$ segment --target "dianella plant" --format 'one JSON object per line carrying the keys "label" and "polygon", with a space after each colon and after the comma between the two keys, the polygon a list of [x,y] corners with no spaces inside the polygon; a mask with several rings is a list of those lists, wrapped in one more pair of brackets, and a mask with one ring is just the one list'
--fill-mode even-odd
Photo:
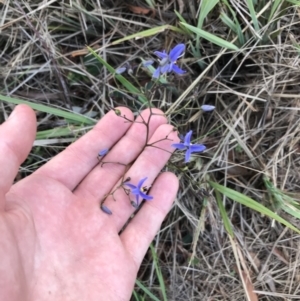
{"label": "dianella plant", "polygon": [[[178,135],[179,143],[170,138],[171,133],[161,140],[149,142],[149,125],[153,117],[157,114],[154,110],[155,106],[166,93],[182,98],[181,92],[175,83],[180,80],[184,81],[190,72],[181,66],[184,59],[187,46],[183,43],[179,43],[168,49],[155,49],[150,57],[141,57],[139,63],[128,61],[114,68],[91,48],[88,49],[100,63],[105,66],[114,77],[116,83],[122,86],[109,96],[113,99],[118,96],[118,92],[133,100],[132,104],[136,107],[137,113],[140,118],[138,122],[144,125],[146,129],[145,141],[143,149],[153,146],[163,152],[168,152],[173,155],[165,168],[179,174],[179,179],[187,179],[196,194],[204,200],[204,205],[212,197],[211,190],[216,190],[215,201],[218,207],[226,229],[229,235],[233,235],[232,227],[221,199],[221,194],[252,209],[264,214],[298,232],[297,228],[270,209],[243,194],[215,182],[206,175],[202,184],[194,180],[187,171],[195,165],[198,170],[202,165],[206,157],[206,152],[211,152],[210,148],[206,145],[204,137],[197,137],[197,133],[186,124],[176,124],[173,129]],[[137,210],[145,201],[150,203],[153,197],[148,194],[151,184],[147,182],[148,177],[146,170],[137,182],[132,181],[133,175],[122,178],[114,190],[105,196],[100,203],[100,207],[103,212],[110,215],[114,213],[105,204],[107,197],[111,197],[117,202],[117,191],[122,190],[128,197],[128,201]],[[229,43],[198,30],[189,25],[182,23],[188,29],[201,35],[215,44],[231,49],[239,49],[234,45]],[[203,114],[219,114],[215,103],[201,103],[198,99],[199,103],[197,118]],[[107,164],[121,164],[129,168],[134,162],[127,163],[121,162],[111,162],[105,159],[109,149],[99,150],[98,157],[100,166]],[[132,120],[113,107],[116,115],[128,122],[133,123],[137,120]],[[149,117],[146,121],[140,113],[145,107],[151,111]],[[173,151],[163,148],[158,145],[162,140],[169,143]],[[198,230],[203,229],[203,223],[206,205],[201,215]],[[172,118],[166,115],[172,125]]]}
{"label": "dianella plant", "polygon": [[[150,115],[147,120],[143,119],[138,110],[138,113],[141,118],[140,122],[145,126],[146,130],[144,149],[147,147],[154,147],[158,149],[162,152],[170,152],[169,150],[159,147],[158,144],[161,140],[149,143],[149,126],[152,117],[158,114],[153,111],[154,106],[154,99],[157,94],[157,91],[171,88],[177,92],[177,88],[170,82],[176,77],[182,77],[188,72],[180,67],[180,61],[183,57],[185,53],[186,47],[184,43],[179,43],[169,50],[157,50],[153,52],[154,58],[142,58],[140,64],[137,66],[130,62],[127,62],[115,69],[106,62],[92,50],[90,50],[114,75],[118,81],[132,92],[135,98],[141,102],[140,110],[146,108],[150,109]],[[126,179],[122,179],[113,191],[104,197],[100,205],[103,212],[110,215],[114,213],[105,205],[105,201],[110,195],[117,202],[116,192],[121,189],[127,194],[128,200],[134,208],[138,209],[141,204],[145,201],[150,201],[154,198],[147,193],[152,184],[147,182],[147,170],[145,173],[137,183],[131,181],[132,176],[128,176]],[[175,152],[175,156],[182,158],[183,164],[188,164],[191,160],[193,156],[198,156],[205,151],[207,147],[201,143],[196,142],[200,139],[195,137],[195,143],[193,143],[192,138],[193,129],[185,133],[180,128],[174,127],[173,131],[177,131],[180,142],[175,142],[167,135],[163,140],[168,141]],[[106,160],[106,156],[110,151],[107,149],[99,150],[98,157],[100,166],[107,164],[120,164],[128,167],[134,163],[125,164],[122,162],[111,162]],[[140,75],[146,73],[148,79],[143,88],[139,85],[139,93],[133,84],[140,82]],[[199,111],[206,112],[212,112],[216,107],[211,104],[203,104],[199,106]],[[137,122],[128,118],[115,108],[116,115],[124,119],[124,122]],[[176,171],[176,166],[172,166]]]}

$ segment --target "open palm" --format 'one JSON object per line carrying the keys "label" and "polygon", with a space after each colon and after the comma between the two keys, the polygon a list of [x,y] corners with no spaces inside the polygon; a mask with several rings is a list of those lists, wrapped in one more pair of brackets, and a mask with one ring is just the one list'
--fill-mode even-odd
{"label": "open palm", "polygon": [[[13,185],[11,185],[21,163],[25,160],[34,141],[36,125],[34,112],[27,106],[19,105],[11,116],[0,128],[0,251],[0,300],[98,300],[129,300],[137,272],[146,251],[170,208],[177,191],[178,183],[177,179],[172,173],[163,173],[156,177],[169,158],[173,149],[170,144],[178,141],[176,133],[172,133],[164,140],[172,129],[160,111],[156,110],[157,115],[152,115],[149,127],[149,142],[160,141],[153,147],[147,147],[143,150],[145,144],[146,128],[144,124],[126,122],[112,111],[105,115],[93,129],[57,156],[28,177]],[[114,214],[108,215],[99,209],[100,202],[120,181],[124,175],[131,178],[130,182],[136,184],[143,178],[148,177],[145,185],[149,186],[155,180],[149,193],[154,199],[146,202],[122,232],[121,231],[134,211],[128,197],[122,189],[116,190],[115,199],[108,197],[104,203]],[[97,152],[106,148],[110,149],[104,161],[121,163],[107,163],[102,166],[97,163]],[[133,114],[126,108],[120,108],[123,117],[133,120]],[[149,110],[142,112],[143,120],[148,120]],[[128,169],[123,164],[129,164],[137,159]],[[141,116],[136,119],[141,121]]]}

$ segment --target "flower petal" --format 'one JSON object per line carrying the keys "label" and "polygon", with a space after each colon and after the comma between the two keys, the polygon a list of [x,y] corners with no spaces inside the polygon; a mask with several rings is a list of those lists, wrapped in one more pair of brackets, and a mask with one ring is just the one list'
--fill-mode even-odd
{"label": "flower petal", "polygon": [[206,148],[207,147],[201,144],[195,144],[190,146],[191,153],[196,152],[203,152]]}
{"label": "flower petal", "polygon": [[161,67],[158,67],[154,72],[152,76],[154,78],[159,78],[161,71]]}
{"label": "flower petal", "polygon": [[161,67],[161,73],[163,74],[167,72],[168,72],[170,64],[165,64],[165,65]]}
{"label": "flower petal", "polygon": [[101,157],[107,154],[109,150],[110,149],[105,149],[101,150],[98,154],[99,157]]}
{"label": "flower petal", "polygon": [[140,206],[139,205],[139,195],[137,193],[136,198],[136,207]]}
{"label": "flower petal", "polygon": [[192,150],[188,149],[185,154],[185,162],[184,160],[185,163],[189,162],[191,155],[191,151]]}
{"label": "flower petal", "polygon": [[140,195],[143,199],[148,200],[152,200],[153,198],[153,196],[148,195],[142,192],[140,192]]}
{"label": "flower petal", "polygon": [[168,71],[166,72],[171,72],[173,70],[174,64],[172,61],[169,65]]}
{"label": "flower petal", "polygon": [[137,188],[140,190],[142,188],[143,184],[147,179],[147,177],[146,177],[142,179],[138,182]]}
{"label": "flower petal", "polygon": [[101,208],[102,211],[109,215],[112,215],[112,212],[106,205],[102,204],[100,208]]}
{"label": "flower petal", "polygon": [[203,111],[207,112],[211,111],[215,109],[215,106],[211,105],[202,105],[201,108]]}
{"label": "flower petal", "polygon": [[138,188],[134,185],[130,183],[126,183],[122,184],[128,186],[131,190],[131,191],[135,189],[136,189]]}
{"label": "flower petal", "polygon": [[186,146],[190,146],[191,143],[190,143],[192,132],[192,130],[190,130],[186,135],[184,139],[184,145]]}
{"label": "flower petal", "polygon": [[145,67],[147,67],[153,64],[155,62],[152,60],[148,60],[146,61],[145,61],[141,64]]}
{"label": "flower petal", "polygon": [[173,147],[177,149],[182,150],[186,149],[186,146],[182,143],[175,143],[171,145]]}
{"label": "flower petal", "polygon": [[171,62],[175,62],[183,53],[185,50],[185,45],[183,44],[179,44],[177,45],[172,49],[171,50],[169,54],[169,57]]}
{"label": "flower petal", "polygon": [[156,55],[161,59],[167,58],[168,56],[166,52],[165,53],[165,49],[163,52],[157,51],[154,52],[155,56]]}
{"label": "flower petal", "polygon": [[126,71],[127,68],[125,67],[119,67],[121,68],[117,68],[115,71],[116,74],[121,74]]}
{"label": "flower petal", "polygon": [[172,67],[172,69],[175,73],[179,74],[183,74],[187,71],[183,70],[176,65],[174,64]]}

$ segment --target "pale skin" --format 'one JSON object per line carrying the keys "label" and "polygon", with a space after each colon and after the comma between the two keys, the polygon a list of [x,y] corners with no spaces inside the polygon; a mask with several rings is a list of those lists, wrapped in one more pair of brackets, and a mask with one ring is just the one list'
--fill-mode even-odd
{"label": "pale skin", "polygon": [[[20,165],[28,155],[35,139],[36,127],[35,113],[27,105],[18,105],[10,118],[0,126],[0,262],[0,300],[19,301],[68,300],[98,300],[129,300],[131,295],[138,270],[149,245],[158,231],[176,196],[178,185],[177,177],[170,172],[160,173],[174,149],[170,145],[180,141],[160,110],[154,110],[161,115],[152,116],[149,128],[150,143],[164,138],[171,132],[168,139],[155,144],[158,148],[148,147],[144,150],[146,128],[143,124],[126,122],[112,111],[106,114],[93,129],[31,175],[12,185]],[[143,204],[141,208],[120,235],[120,231],[135,210],[122,189],[116,191],[116,202],[110,197],[106,199],[105,204],[114,214],[108,215],[99,209],[100,200],[119,183],[124,174],[131,177],[131,183],[136,185],[141,178],[148,177],[145,185],[153,185],[148,193],[155,198]],[[104,161],[128,163],[135,161],[127,171],[123,165],[113,164],[106,164],[102,167],[98,164],[97,153],[104,148],[110,149]],[[131,120],[135,119],[129,109],[121,107],[121,113]],[[149,110],[141,113],[146,120],[149,115]]]}

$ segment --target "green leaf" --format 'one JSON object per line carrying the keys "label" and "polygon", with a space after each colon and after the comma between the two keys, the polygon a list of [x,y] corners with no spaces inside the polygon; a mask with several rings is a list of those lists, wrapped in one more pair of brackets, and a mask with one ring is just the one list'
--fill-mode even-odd
{"label": "green leaf", "polygon": [[[239,39],[240,45],[244,45],[245,44],[245,40],[243,32],[240,24],[235,12],[229,4],[227,0],[223,0],[223,3],[226,5],[230,12],[234,21],[231,21],[231,18],[224,13],[222,12],[220,15],[221,20],[232,30],[236,33],[237,33]],[[230,24],[232,24],[232,28],[231,26]]]}
{"label": "green leaf", "polygon": [[164,301],[168,301],[166,291],[165,284],[161,270],[159,266],[158,261],[157,255],[154,248],[152,244],[151,243],[150,248],[153,257],[153,261],[157,276],[158,280],[161,290],[162,296],[163,294],[163,299]]}
{"label": "green leaf", "polygon": [[256,14],[253,3],[253,0],[246,0],[247,4],[247,5],[249,9],[253,24],[254,24],[254,27],[257,33],[258,33],[260,29],[259,26]]}
{"label": "green leaf", "polygon": [[220,0],[202,0],[201,5],[201,6],[199,14],[197,27],[200,29],[202,28],[204,20],[212,9],[213,9]]}
{"label": "green leaf", "polygon": [[37,140],[44,139],[53,138],[57,138],[65,136],[76,136],[80,135],[80,132],[84,132],[88,129],[86,127],[82,128],[83,127],[79,127],[71,126],[73,127],[67,126],[69,127],[59,127],[48,130],[41,131],[37,132],[36,137]]}
{"label": "green leaf", "polygon": [[239,50],[239,48],[235,45],[214,35],[208,32],[198,28],[182,22],[180,22],[181,24],[187,28],[201,37],[221,47],[230,49],[235,50]]}
{"label": "green leaf", "polygon": [[300,219],[300,206],[299,202],[287,195],[279,189],[275,187],[273,183],[271,182],[267,176],[263,176],[263,180],[266,188],[273,200],[276,209],[280,209],[297,218]]}
{"label": "green leaf", "polygon": [[136,39],[135,40],[151,36],[164,32],[166,30],[171,30],[179,33],[183,33],[184,32],[180,29],[174,26],[168,25],[164,25],[160,26],[145,30],[125,37],[112,42],[110,45],[115,45],[132,39]]}
{"label": "green leaf", "polygon": [[148,288],[147,288],[138,280],[135,281],[135,282],[138,287],[153,300],[156,301],[160,301],[155,295],[150,292]]}
{"label": "green leaf", "polygon": [[33,109],[38,111],[43,112],[57,116],[62,117],[73,122],[84,124],[92,125],[96,123],[94,120],[86,116],[66,111],[62,109],[59,109],[48,106],[27,101],[6,96],[0,95],[0,100],[4,101],[8,103],[17,104],[25,104],[29,106]]}
{"label": "green leaf", "polygon": [[[180,13],[175,10],[176,11],[174,11],[179,20],[184,23],[188,23],[187,22]],[[185,33],[191,36],[194,34],[189,30],[183,26],[181,25],[183,24],[179,24],[180,28],[182,28],[182,31],[183,29]]]}
{"label": "green leaf", "polygon": [[134,86],[124,77],[120,74],[115,73],[115,69],[99,56],[92,48],[87,46],[88,50],[106,67],[111,74],[114,74],[115,78],[127,89],[127,91],[133,94],[138,95],[138,99],[144,104],[147,104],[148,102],[147,98],[143,95],[142,96],[141,91]]}
{"label": "green leaf", "polygon": [[220,18],[225,25],[230,28],[233,32],[237,33],[237,29],[236,25],[232,19],[223,12],[220,14]]}
{"label": "green leaf", "polygon": [[261,204],[246,196],[241,193],[238,192],[229,188],[223,186],[214,182],[209,181],[209,183],[212,187],[220,192],[229,198],[241,204],[245,205],[245,206],[261,213],[279,222],[298,233],[300,233],[300,230],[284,219],[279,216],[278,215]]}
{"label": "green leaf", "polygon": [[156,4],[155,5],[155,1],[153,0],[145,0],[145,1],[148,5],[150,7],[154,9]]}
{"label": "green leaf", "polygon": [[282,2],[282,0],[275,0],[272,6],[272,8],[268,19],[268,23],[270,23],[271,20],[278,7]]}
{"label": "green leaf", "polygon": [[300,1],[298,0],[288,0],[286,1],[295,5],[300,6]]}
{"label": "green leaf", "polygon": [[227,215],[226,211],[222,202],[221,196],[219,191],[216,190],[216,198],[218,207],[220,211],[221,216],[223,220],[224,226],[226,230],[231,237],[234,237],[234,233],[233,228],[232,229],[231,223]]}
{"label": "green leaf", "polygon": [[175,10],[176,11],[174,11],[176,15],[181,22],[187,23],[187,22],[184,18],[179,12]]}

